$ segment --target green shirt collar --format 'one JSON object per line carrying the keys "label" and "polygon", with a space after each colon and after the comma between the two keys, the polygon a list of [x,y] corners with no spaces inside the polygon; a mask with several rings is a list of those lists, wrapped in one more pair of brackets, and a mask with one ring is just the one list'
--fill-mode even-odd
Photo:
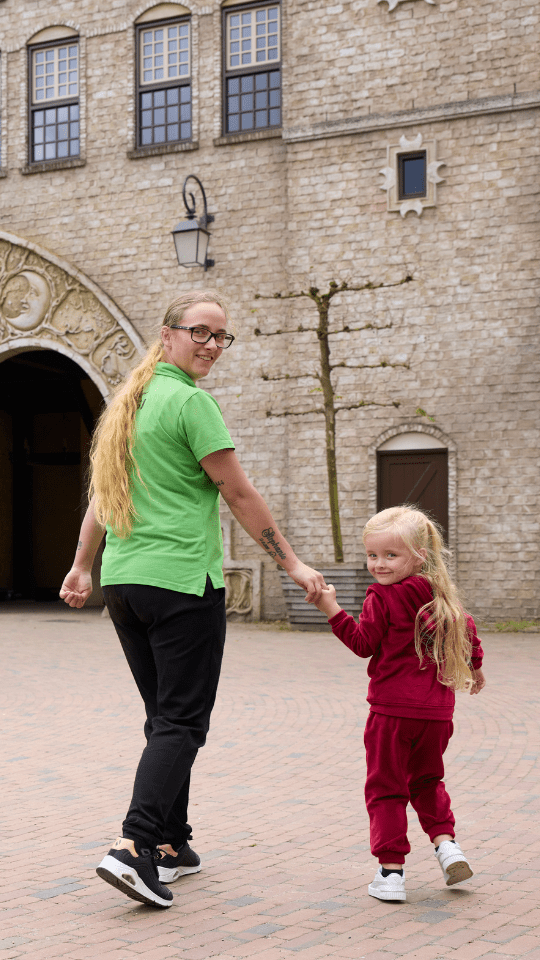
{"label": "green shirt collar", "polygon": [[155,375],[169,376],[180,380],[190,386],[196,387],[196,384],[189,375],[175,365],[164,362],[158,362],[154,371]]}

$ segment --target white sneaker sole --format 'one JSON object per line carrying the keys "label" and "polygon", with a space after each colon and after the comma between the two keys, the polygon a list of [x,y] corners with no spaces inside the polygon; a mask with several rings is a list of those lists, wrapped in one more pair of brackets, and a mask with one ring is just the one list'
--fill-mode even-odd
{"label": "white sneaker sole", "polygon": [[173,900],[166,900],[160,897],[146,886],[134,869],[124,864],[110,855],[106,855],[96,870],[99,877],[119,890],[130,898],[143,903],[163,908],[172,907]]}
{"label": "white sneaker sole", "polygon": [[167,868],[158,866],[158,870],[159,878],[162,883],[169,884],[186,875],[197,873],[201,871],[201,863],[197,866],[189,867],[184,866],[173,868]]}
{"label": "white sneaker sole", "polygon": [[368,887],[368,891],[369,895],[375,898],[386,901],[391,901],[406,902],[406,891],[394,891],[377,888],[370,884]]}
{"label": "white sneaker sole", "polygon": [[444,875],[447,887],[464,881],[471,878],[473,876],[473,872],[466,860],[460,860],[446,866],[444,869]]}

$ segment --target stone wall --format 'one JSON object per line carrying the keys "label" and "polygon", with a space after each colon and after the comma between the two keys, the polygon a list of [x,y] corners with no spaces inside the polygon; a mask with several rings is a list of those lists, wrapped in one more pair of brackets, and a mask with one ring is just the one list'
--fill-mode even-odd
{"label": "stone wall", "polygon": [[[316,565],[333,558],[327,499],[323,417],[308,411],[317,406],[316,381],[304,376],[315,371],[319,347],[314,332],[296,333],[297,326],[315,327],[313,304],[303,300],[254,300],[255,295],[326,286],[331,279],[392,283],[410,272],[415,280],[405,286],[338,296],[331,310],[334,328],[372,324],[373,328],[334,335],[331,359],[357,367],[334,372],[337,391],[349,404],[365,400],[370,405],[338,414],[337,453],[346,561],[362,560],[361,531],[372,502],[368,450],[388,429],[429,423],[415,412],[421,406],[457,447],[457,572],[471,608],[483,617],[540,616],[534,582],[538,575],[538,312],[538,143],[539,67],[538,14],[522,0],[486,0],[480,5],[406,0],[397,4],[364,0],[329,5],[303,0],[285,4],[283,14],[284,134],[221,138],[220,6],[193,3],[194,131],[191,149],[134,158],[134,19],[148,6],[139,0],[48,0],[5,0],[0,9],[0,48],[2,59],[2,164],[0,229],[66,259],[106,293],[148,344],[170,299],[181,289],[211,285],[229,294],[237,321],[238,342],[222,357],[207,386],[220,403],[244,466],[302,558]],[[27,173],[26,43],[38,29],[62,22],[80,31],[83,69],[84,165]],[[388,210],[383,176],[388,145],[419,135],[436,143],[440,177],[436,206],[404,216]],[[201,177],[214,215],[210,254],[217,263],[208,274],[178,267],[170,231],[184,215],[180,189],[189,172]],[[285,611],[278,574],[264,561],[263,616],[282,617]],[[236,559],[259,559],[256,546],[236,527],[233,548]]]}

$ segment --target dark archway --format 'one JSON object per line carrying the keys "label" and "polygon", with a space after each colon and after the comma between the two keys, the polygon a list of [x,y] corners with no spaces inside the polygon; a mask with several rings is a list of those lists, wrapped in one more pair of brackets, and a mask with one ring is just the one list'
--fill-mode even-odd
{"label": "dark archway", "polygon": [[103,402],[99,390],[83,369],[62,354],[48,350],[33,350],[12,356],[0,364],[0,550],[0,599],[54,600],[75,553],[81,517],[85,507],[85,490],[90,436]]}

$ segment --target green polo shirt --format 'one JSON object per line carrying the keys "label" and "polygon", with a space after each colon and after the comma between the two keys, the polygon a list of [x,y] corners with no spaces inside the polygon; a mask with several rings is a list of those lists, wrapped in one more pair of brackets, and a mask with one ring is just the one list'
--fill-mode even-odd
{"label": "green polo shirt", "polygon": [[145,390],[135,420],[134,454],[143,483],[134,472],[131,479],[133,504],[137,515],[130,537],[120,539],[108,525],[101,575],[102,585],[131,583],[149,585],[202,596],[208,573],[214,587],[224,587],[222,570],[223,550],[218,504],[219,492],[200,465],[200,459],[219,450],[234,447],[217,402],[207,393],[199,389],[187,374],[169,363],[158,363],[153,377]]}

